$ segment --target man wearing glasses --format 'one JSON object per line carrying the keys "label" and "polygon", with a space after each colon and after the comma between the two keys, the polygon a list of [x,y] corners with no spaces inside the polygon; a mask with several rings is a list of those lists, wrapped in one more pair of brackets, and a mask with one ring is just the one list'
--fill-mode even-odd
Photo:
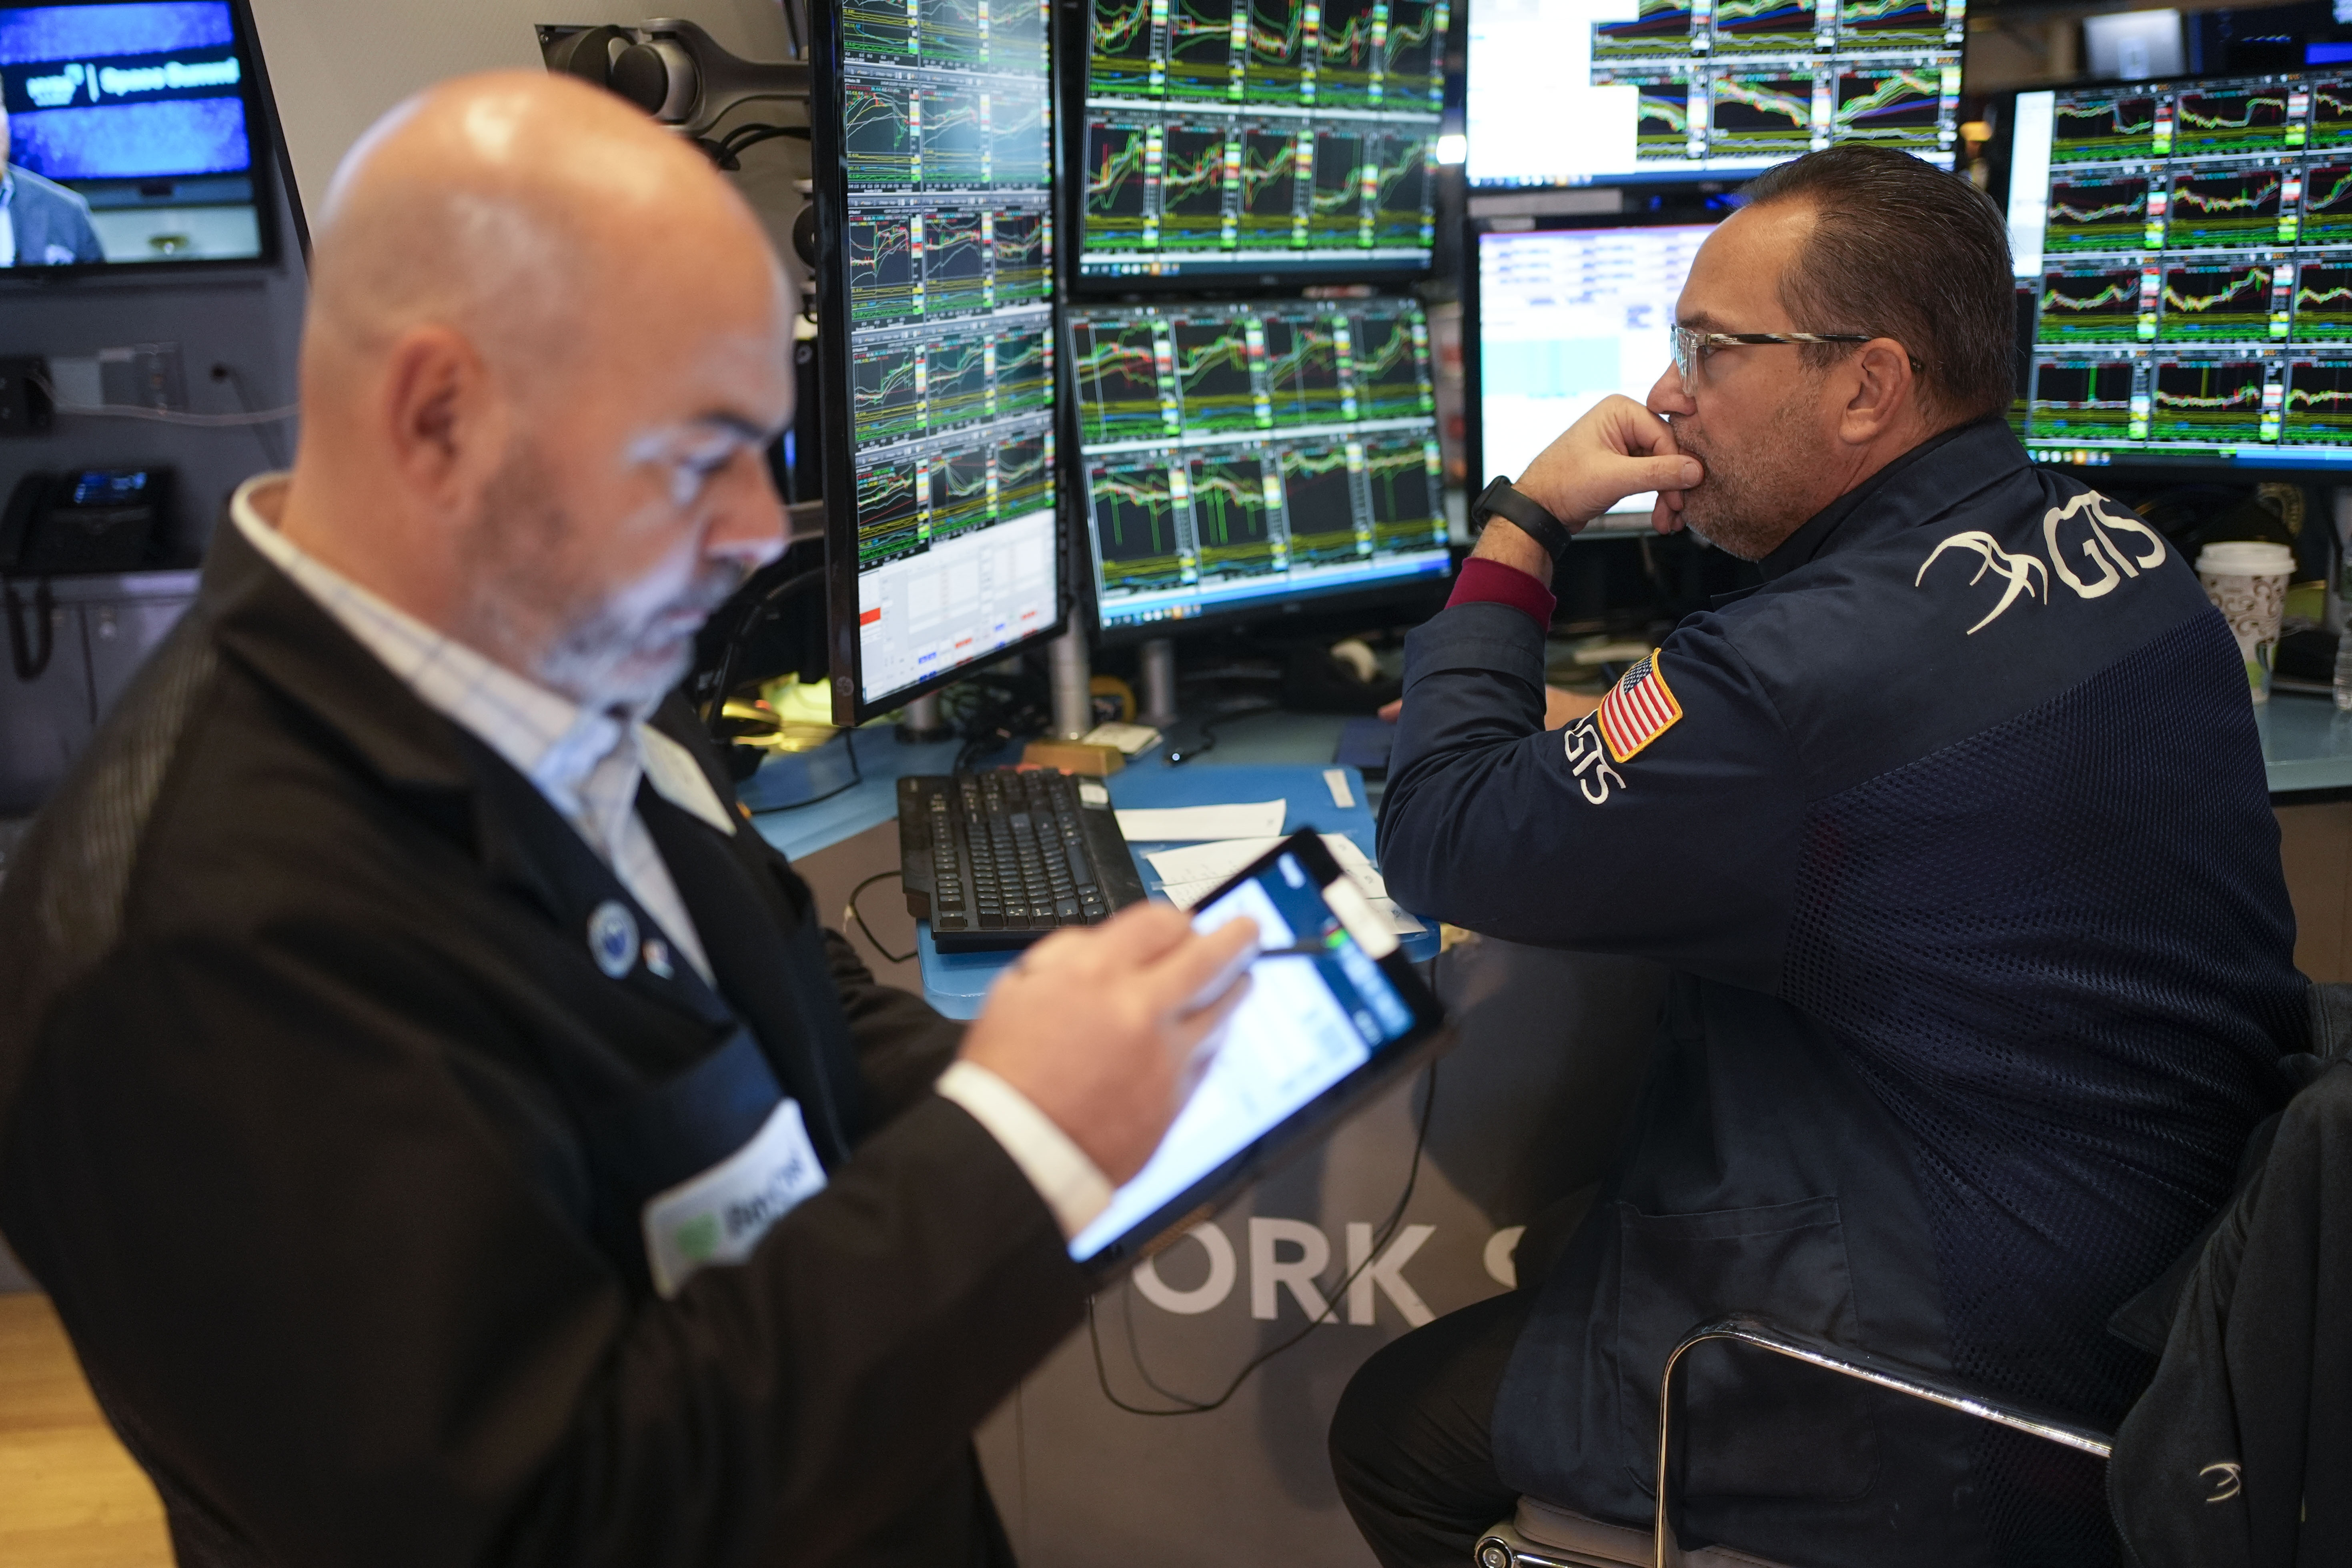
{"label": "man wearing glasses", "polygon": [[[1342,1496],[1383,1564],[1455,1564],[1523,1493],[1600,1521],[1650,1525],[1659,1375],[1668,1348],[1705,1320],[1745,1310],[2110,1425],[2145,1385],[2153,1359],[2104,1331],[2109,1314],[2158,1277],[2226,1196],[2248,1131],[2285,1096],[2271,1064],[2303,1039],[2303,988],[2260,752],[2236,647],[2179,554],[2126,509],[2030,461],[2001,416],[2012,395],[2013,288],[2001,219],[1969,184],[1902,153],[1844,146],[1768,172],[1700,251],[1678,303],[1671,363],[1643,405],[1611,398],[1479,504],[1488,521],[1446,610],[1413,635],[1381,832],[1384,874],[1408,906],[1509,941],[1653,957],[1675,968],[1648,1086],[1601,1194],[1548,1275],[1404,1336],[1360,1370],[1335,1416],[1331,1449]],[[2111,1561],[2097,1467],[1843,1381],[1717,1344],[1691,1354],[1682,1537],[1817,1568]],[[1541,731],[1549,575],[1571,532],[1625,495],[1657,489],[1656,529],[1688,529],[1762,569],[1763,585],[1684,622],[1584,720]]]}

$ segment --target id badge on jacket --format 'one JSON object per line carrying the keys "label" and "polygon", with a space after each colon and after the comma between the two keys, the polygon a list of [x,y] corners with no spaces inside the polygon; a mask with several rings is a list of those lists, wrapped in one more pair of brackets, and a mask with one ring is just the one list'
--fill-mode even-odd
{"label": "id badge on jacket", "polygon": [[748,1258],[770,1227],[798,1204],[825,1187],[825,1174],[807,1133],[799,1101],[781,1099],[758,1132],[732,1155],[699,1173],[647,1199],[641,1212],[646,1254],[655,1289],[663,1299],[671,1299],[694,1273],[707,1265],[738,1263]]}

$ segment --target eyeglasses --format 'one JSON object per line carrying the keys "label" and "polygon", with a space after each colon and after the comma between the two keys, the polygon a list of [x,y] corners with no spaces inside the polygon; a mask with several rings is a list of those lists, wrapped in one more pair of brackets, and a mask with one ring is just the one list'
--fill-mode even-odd
{"label": "eyeglasses", "polygon": [[[1801,332],[1777,333],[1757,332],[1740,333],[1704,332],[1677,324],[1670,325],[1673,362],[1687,390],[1697,383],[1704,354],[1718,347],[1779,344],[1862,343],[1874,341],[1874,334],[1851,333],[1829,334]],[[1916,356],[1906,356],[1915,373],[1923,373],[1926,367]]]}

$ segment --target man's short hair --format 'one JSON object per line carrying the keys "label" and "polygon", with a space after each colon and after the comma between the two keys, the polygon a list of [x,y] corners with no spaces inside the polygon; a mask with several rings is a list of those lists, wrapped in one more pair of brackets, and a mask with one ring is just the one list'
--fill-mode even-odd
{"label": "man's short hair", "polygon": [[[1992,202],[1964,177],[1941,171],[1907,153],[1867,145],[1843,145],[1813,153],[1768,171],[1747,186],[1748,205],[1800,199],[1814,206],[1817,224],[1780,285],[1780,298],[1799,331],[1871,333],[1898,340],[1926,367],[1919,382],[1929,411],[1955,423],[2005,408],[2014,396],[2014,279],[2004,222]],[[1809,345],[1801,351],[1813,365],[1826,364],[1852,352],[1853,345]]]}

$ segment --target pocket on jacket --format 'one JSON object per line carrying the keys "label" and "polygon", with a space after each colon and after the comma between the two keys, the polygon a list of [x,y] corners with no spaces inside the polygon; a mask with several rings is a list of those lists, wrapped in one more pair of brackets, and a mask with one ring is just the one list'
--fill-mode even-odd
{"label": "pocket on jacket", "polygon": [[[1621,1247],[1615,1342],[1621,1415],[1633,1469],[1645,1495],[1654,1489],[1659,1378],[1671,1348],[1699,1324],[1733,1312],[1757,1313],[1788,1328],[1856,1345],[1858,1325],[1838,1203],[1824,1197],[1778,1205],[1683,1215],[1646,1215],[1629,1203],[1618,1205]],[[1675,1415],[1687,1445],[1682,1495],[1845,1500],[1868,1490],[1876,1465],[1876,1440],[1862,1384],[1750,1347],[1717,1342],[1695,1348],[1684,1357],[1678,1379],[1684,1393]]]}

